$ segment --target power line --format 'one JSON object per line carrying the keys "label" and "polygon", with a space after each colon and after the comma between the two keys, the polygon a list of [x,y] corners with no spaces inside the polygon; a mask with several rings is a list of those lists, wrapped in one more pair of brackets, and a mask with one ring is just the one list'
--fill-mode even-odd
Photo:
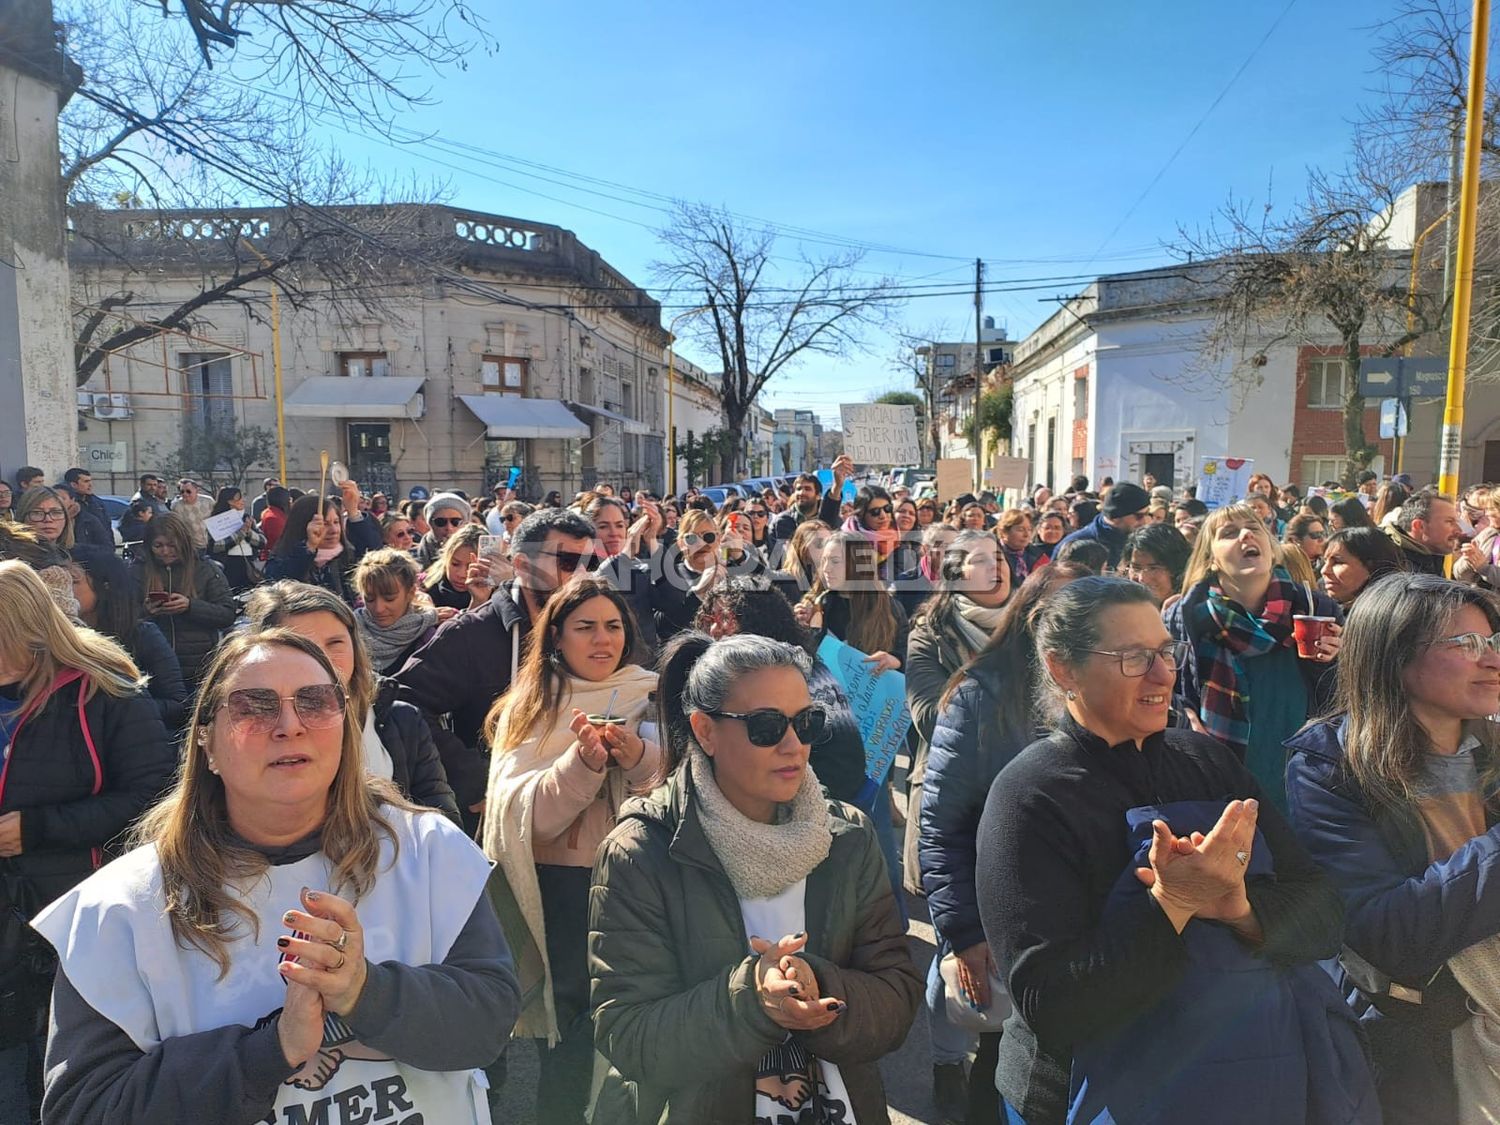
{"label": "power line", "polygon": [[1289,0],[1285,6],[1246,58],[1178,145],[1096,250],[1092,262],[1132,216],[1163,177],[1215,110],[1222,102],[1296,4],[1298,0]]}

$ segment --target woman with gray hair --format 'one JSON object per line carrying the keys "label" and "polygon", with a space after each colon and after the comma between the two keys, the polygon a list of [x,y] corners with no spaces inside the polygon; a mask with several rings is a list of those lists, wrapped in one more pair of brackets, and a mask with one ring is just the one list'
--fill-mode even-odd
{"label": "woman with gray hair", "polygon": [[610,1065],[591,1116],[595,1125],[647,1121],[672,1125],[793,1118],[881,1125],[889,1120],[879,1069],[879,1058],[901,1046],[912,1021],[920,987],[875,835],[866,820],[849,806],[827,800],[807,764],[811,747],[822,735],[826,718],[807,690],[808,657],[802,649],[761,636],[739,635],[717,641],[690,631],[675,639],[663,656],[658,698],[667,782],[648,797],[627,805],[596,859],[590,903],[590,959],[596,1047]]}
{"label": "woman with gray hair", "polygon": [[1287,788],[1293,826],[1342,895],[1348,915],[1341,971],[1370,1043],[1386,1123],[1490,1121],[1500,1100],[1494,1030],[1500,1014],[1500,902],[1491,885],[1500,857],[1497,739],[1492,716],[1500,710],[1500,602],[1492,592],[1428,575],[1390,574],[1365,587],[1349,616],[1338,676],[1338,716],[1305,728],[1289,741]]}
{"label": "woman with gray hair", "polygon": [[1193,731],[1167,727],[1172,682],[1187,653],[1166,631],[1148,589],[1124,579],[1088,576],[1051,592],[1035,621],[1036,645],[1055,714],[1052,734],[1030,746],[1002,770],[990,792],[979,828],[977,887],[983,930],[1016,1004],[1001,1041],[997,1083],[1012,1118],[1032,1125],[1070,1120],[1332,1123],[1376,1122],[1380,1116],[1352,1016],[1318,962],[1339,950],[1342,916],[1338,896],[1240,761],[1223,744]]}

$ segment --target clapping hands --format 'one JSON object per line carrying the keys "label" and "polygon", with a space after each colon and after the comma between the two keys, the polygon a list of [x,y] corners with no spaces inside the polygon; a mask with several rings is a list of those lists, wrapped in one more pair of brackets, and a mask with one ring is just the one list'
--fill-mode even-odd
{"label": "clapping hands", "polygon": [[791,1031],[811,1031],[830,1025],[848,1007],[842,1000],[821,996],[819,984],[808,962],[798,955],[806,945],[806,933],[783,937],[774,943],[763,938],[751,936],[750,948],[758,957],[754,978],[763,1009],[776,1025]]}
{"label": "clapping hands", "polygon": [[1253,799],[1230,801],[1216,824],[1206,835],[1197,832],[1177,838],[1163,820],[1153,821],[1153,837],[1148,856],[1149,866],[1136,869],[1136,877],[1147,886],[1179,933],[1192,918],[1225,922],[1237,928],[1250,928],[1254,918],[1245,890],[1244,877],[1255,836],[1258,802]]}

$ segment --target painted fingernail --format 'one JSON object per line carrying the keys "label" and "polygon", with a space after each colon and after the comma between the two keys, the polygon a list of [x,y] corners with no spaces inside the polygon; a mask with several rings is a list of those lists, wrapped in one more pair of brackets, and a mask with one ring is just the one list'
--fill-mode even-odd
{"label": "painted fingernail", "polygon": [[841,1013],[847,1010],[847,1004],[841,1001],[833,1001],[828,1009],[836,1013]]}
{"label": "painted fingernail", "polygon": [[801,940],[806,936],[806,932],[799,932],[793,935],[794,940]]}
{"label": "painted fingernail", "polygon": [[308,901],[317,901],[320,897],[320,893],[307,888],[303,888],[303,893]]}
{"label": "painted fingernail", "polygon": [[789,990],[792,996],[798,996],[801,994],[802,990],[799,985],[793,984]]}
{"label": "painted fingernail", "polygon": [[284,924],[290,926],[295,924],[295,914],[291,911],[287,911],[282,918]]}
{"label": "painted fingernail", "polygon": [[286,937],[279,937],[276,941],[276,945],[281,948],[289,947],[290,939]]}

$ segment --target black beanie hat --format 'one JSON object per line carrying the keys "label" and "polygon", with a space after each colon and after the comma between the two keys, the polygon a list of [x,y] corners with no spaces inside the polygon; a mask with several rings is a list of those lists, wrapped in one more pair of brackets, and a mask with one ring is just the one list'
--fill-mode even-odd
{"label": "black beanie hat", "polygon": [[1122,482],[1113,486],[1102,500],[1101,512],[1107,519],[1117,519],[1137,514],[1147,509],[1150,502],[1150,496],[1142,487],[1130,482]]}

